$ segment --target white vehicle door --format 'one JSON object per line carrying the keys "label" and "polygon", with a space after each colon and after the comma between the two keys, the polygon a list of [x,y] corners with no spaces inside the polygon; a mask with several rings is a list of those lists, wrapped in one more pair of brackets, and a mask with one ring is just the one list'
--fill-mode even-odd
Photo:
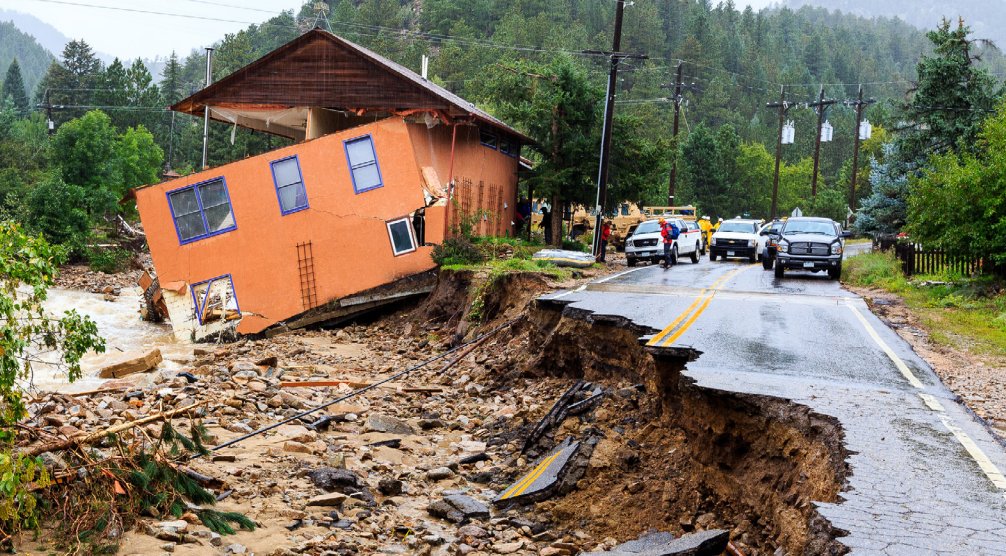
{"label": "white vehicle door", "polygon": [[679,254],[689,254],[695,250],[695,245],[693,235],[681,219],[675,219],[674,224],[678,227],[680,231],[678,239],[674,241],[677,245]]}

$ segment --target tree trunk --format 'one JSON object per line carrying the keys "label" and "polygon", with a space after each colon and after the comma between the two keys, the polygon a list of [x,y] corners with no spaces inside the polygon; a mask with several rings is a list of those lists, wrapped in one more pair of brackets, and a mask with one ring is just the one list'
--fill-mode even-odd
{"label": "tree trunk", "polygon": [[551,204],[551,230],[552,234],[551,241],[551,245],[562,248],[562,237],[563,213],[562,200],[560,194],[553,194]]}

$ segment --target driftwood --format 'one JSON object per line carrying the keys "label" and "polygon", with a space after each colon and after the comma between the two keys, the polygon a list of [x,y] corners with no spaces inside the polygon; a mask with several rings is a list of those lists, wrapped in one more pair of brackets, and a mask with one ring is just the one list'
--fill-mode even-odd
{"label": "driftwood", "polygon": [[43,453],[64,450],[78,446],[88,445],[101,440],[109,435],[124,432],[133,428],[185,413],[208,403],[209,399],[185,407],[141,418],[131,422],[123,423],[98,431],[87,434],[78,435],[56,442],[30,447],[20,452],[28,456],[36,456]]}

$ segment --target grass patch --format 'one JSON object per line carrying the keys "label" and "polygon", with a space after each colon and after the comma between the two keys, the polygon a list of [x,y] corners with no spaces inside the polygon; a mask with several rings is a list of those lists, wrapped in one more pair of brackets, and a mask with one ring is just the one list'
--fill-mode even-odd
{"label": "grass patch", "polygon": [[491,277],[516,272],[528,272],[544,274],[559,280],[564,280],[572,277],[572,270],[565,268],[559,267],[548,261],[518,258],[496,259],[476,264],[451,264],[443,266],[443,270],[454,271],[464,271],[487,272]]}
{"label": "grass patch", "polygon": [[856,286],[867,287],[878,287],[896,293],[903,292],[909,285],[902,272],[900,263],[893,253],[879,252],[866,253],[849,258],[843,262],[842,281]]}
{"label": "grass patch", "polygon": [[845,260],[842,281],[856,286],[875,287],[897,294],[904,299],[906,306],[919,316],[921,325],[929,334],[931,340],[937,344],[969,351],[977,355],[1006,358],[1006,293],[1001,282],[986,277],[970,278],[949,274],[915,277],[911,280],[906,279],[901,271],[900,263],[892,253],[867,253]]}

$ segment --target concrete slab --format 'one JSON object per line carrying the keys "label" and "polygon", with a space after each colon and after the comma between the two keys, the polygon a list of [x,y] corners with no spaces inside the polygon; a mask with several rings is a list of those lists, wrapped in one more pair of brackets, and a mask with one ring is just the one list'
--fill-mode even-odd
{"label": "concrete slab", "polygon": [[624,543],[615,547],[609,551],[584,553],[584,556],[712,556],[722,554],[726,548],[729,538],[729,532],[724,530],[708,530],[676,538],[669,533],[648,533],[635,540]]}
{"label": "concrete slab", "polygon": [[492,502],[496,505],[504,505],[514,503],[523,503],[547,497],[557,485],[565,472],[570,461],[580,447],[580,441],[573,442],[567,440],[542,459],[532,470],[508,488]]}

